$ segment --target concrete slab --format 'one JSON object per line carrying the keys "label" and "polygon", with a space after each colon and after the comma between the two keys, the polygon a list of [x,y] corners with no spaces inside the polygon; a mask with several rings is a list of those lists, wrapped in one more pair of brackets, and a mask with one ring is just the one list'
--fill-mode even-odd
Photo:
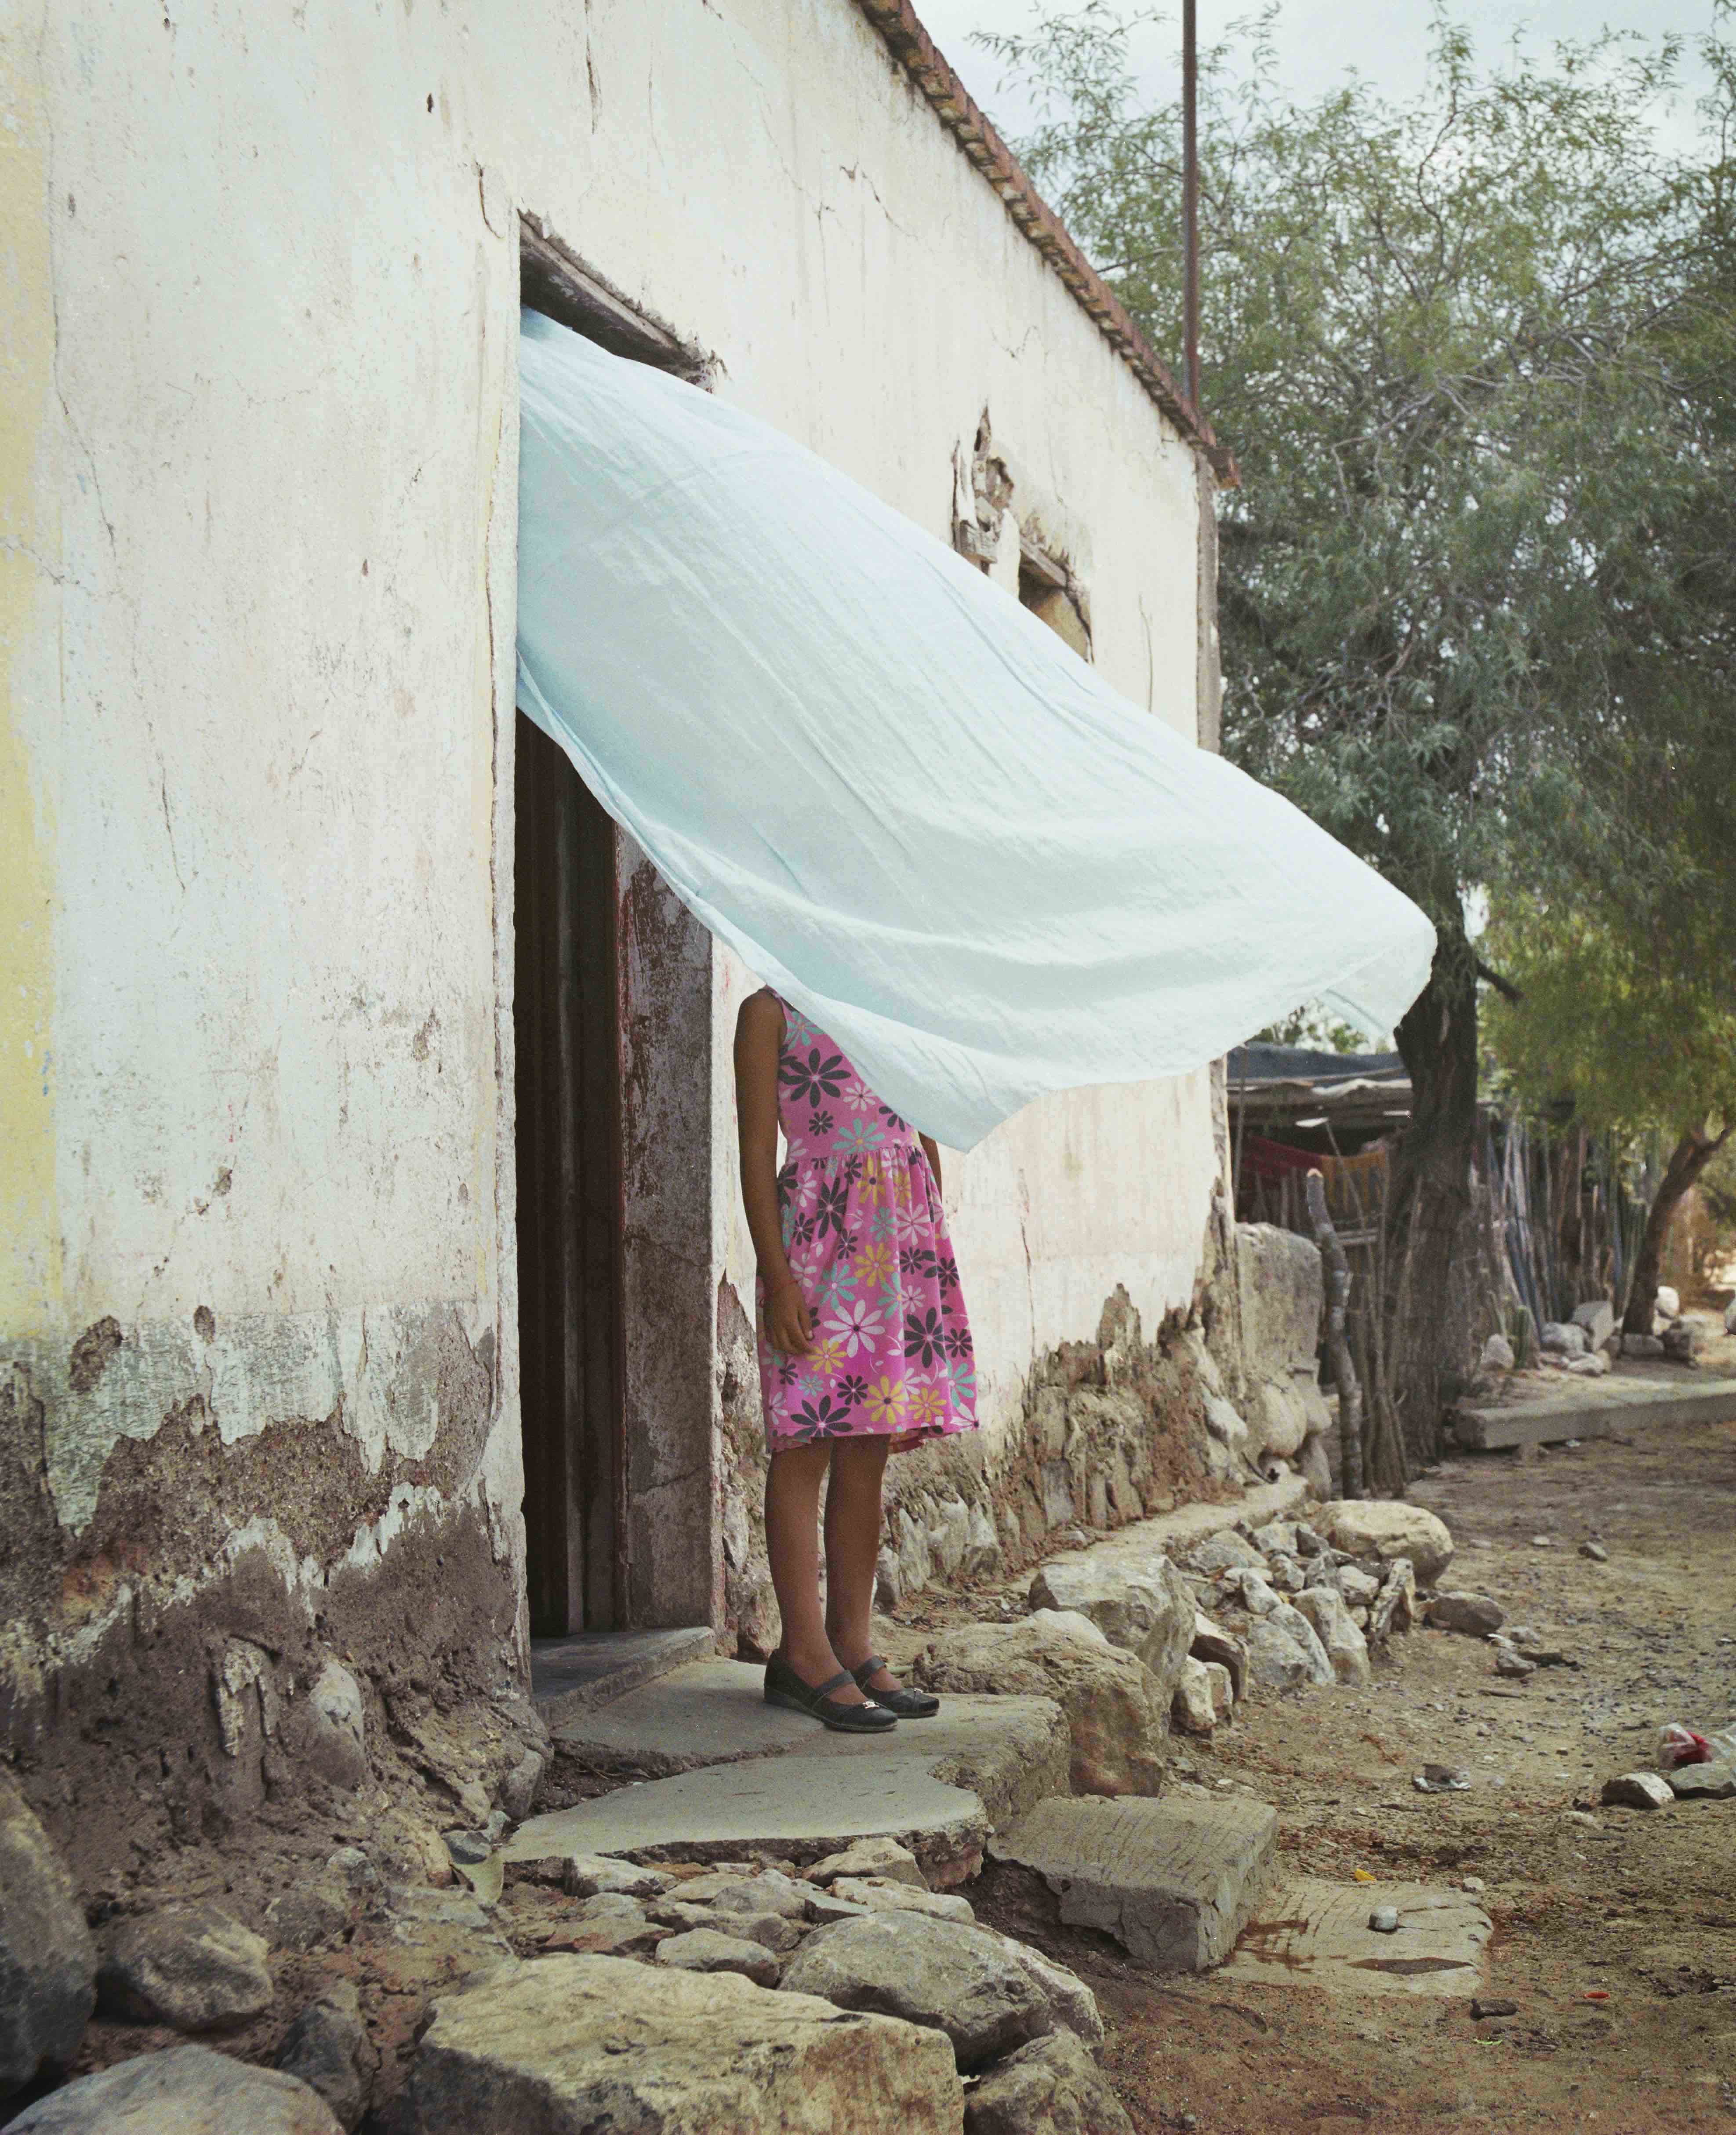
{"label": "concrete slab", "polygon": [[734,1661],[713,1660],[689,1664],[555,1728],[557,1739],[598,1769],[621,1764],[663,1777],[722,1764],[787,1756],[826,1759],[918,1757],[938,1779],[977,1794],[991,1827],[1010,1822],[1047,1794],[1066,1789],[1070,1748],[1066,1716],[1053,1700],[1029,1697],[947,1696],[934,1718],[902,1721],[894,1738],[850,1736],[828,1731],[809,1716],[765,1704],[762,1667]]}
{"label": "concrete slab", "polygon": [[931,1886],[962,1881],[976,1871],[989,1826],[979,1795],[935,1776],[935,1759],[882,1740],[866,1745],[870,1755],[785,1755],[724,1764],[626,1787],[567,1809],[530,1818],[514,1832],[499,1856],[504,1863],[597,1852],[643,1861],[739,1859],[749,1854],[767,1855],[805,1866],[867,1836],[892,1837],[912,1849]]}
{"label": "concrete slab", "polygon": [[1108,1931],[1138,1960],[1155,1968],[1200,1972],[1222,1962],[1271,1882],[1277,1834],[1277,1813],[1267,1805],[1241,1800],[1153,1799],[1125,1797],[1047,1799],[990,1844],[990,1857],[1038,1875],[1059,1899],[1061,1921]]}
{"label": "concrete slab", "polygon": [[1618,1373],[1600,1379],[1565,1380],[1560,1390],[1496,1406],[1460,1406],[1452,1412],[1455,1441],[1466,1450],[1498,1450],[1523,1445],[1605,1437],[1641,1427],[1736,1420],[1736,1379],[1705,1380],[1685,1372],[1674,1381]]}
{"label": "concrete slab", "polygon": [[670,1629],[583,1634],[531,1641],[532,1701],[551,1731],[582,1711],[610,1702],[636,1687],[715,1652],[715,1636],[707,1625]]}
{"label": "concrete slab", "polygon": [[[1273,1891],[1246,1928],[1219,1976],[1243,1983],[1318,1986],[1347,1993],[1456,1998],[1482,1992],[1487,1982],[1487,1952],[1492,1929],[1490,1920],[1465,1893],[1405,1884],[1337,1885],[1311,1878],[1293,1878]],[[1369,1915],[1380,1905],[1394,1908],[1400,1922],[1396,1934],[1379,1934],[1367,1926]]]}

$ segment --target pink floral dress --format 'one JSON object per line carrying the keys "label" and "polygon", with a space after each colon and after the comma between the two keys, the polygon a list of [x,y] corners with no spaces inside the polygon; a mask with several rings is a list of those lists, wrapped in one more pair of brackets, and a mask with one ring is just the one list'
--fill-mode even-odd
{"label": "pink floral dress", "polygon": [[788,1149],[777,1185],[785,1252],[811,1312],[815,1346],[807,1357],[786,1356],[770,1346],[764,1281],[757,1285],[759,1361],[768,1438],[773,1450],[839,1436],[887,1435],[897,1453],[931,1437],[975,1428],[975,1380],[972,1343],[956,1266],[933,1172],[913,1129],[868,1088],[834,1042],[779,998],[785,1024],[779,1066],[779,1111]]}

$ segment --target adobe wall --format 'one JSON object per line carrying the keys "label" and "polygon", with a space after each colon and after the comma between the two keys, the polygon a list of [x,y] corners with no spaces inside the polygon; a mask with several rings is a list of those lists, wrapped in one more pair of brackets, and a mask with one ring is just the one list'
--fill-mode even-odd
{"label": "adobe wall", "polygon": [[[525,0],[525,5],[143,11],[106,0],[24,0],[0,43],[0,237],[11,300],[0,492],[0,1419],[7,1738],[60,1837],[90,1808],[92,1775],[119,1760],[140,1832],[189,1828],[298,1784],[294,1757],[263,1728],[330,1658],[352,1667],[384,1740],[399,1677],[438,1706],[522,1685],[523,1565],[514,1244],[511,893],[519,215],[531,212],[606,277],[714,356],[715,390],[798,438],[945,539],[984,413],[1088,597],[1095,658],[1135,704],[1196,731],[1198,475],[1192,458],[846,0]],[[727,1444],[745,1392],[733,1334],[751,1276],[735,1179],[728,1038],[748,979],[631,875],[628,1286],[636,1300],[635,1579],[646,1621],[726,1616]],[[1206,1077],[1050,1100],[947,1169],[978,1337],[988,1459],[1018,1466],[1032,1361],[1093,1338],[1118,1283],[1148,1331],[1190,1302],[1215,1164]],[[263,1716],[237,1779],[234,1697]]]}

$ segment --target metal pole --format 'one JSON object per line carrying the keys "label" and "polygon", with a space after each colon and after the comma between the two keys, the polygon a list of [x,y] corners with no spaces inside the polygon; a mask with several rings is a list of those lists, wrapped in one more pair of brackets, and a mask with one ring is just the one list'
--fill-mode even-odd
{"label": "metal pole", "polygon": [[1184,389],[1191,405],[1197,411],[1200,399],[1198,337],[1199,315],[1197,104],[1197,0],[1182,0],[1183,230],[1184,274],[1183,311]]}

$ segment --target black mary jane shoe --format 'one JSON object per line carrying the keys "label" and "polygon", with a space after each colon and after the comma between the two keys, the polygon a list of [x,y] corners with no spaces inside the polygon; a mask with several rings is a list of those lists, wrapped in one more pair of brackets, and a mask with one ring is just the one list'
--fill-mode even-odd
{"label": "black mary jane shoe", "polygon": [[766,1703],[806,1712],[834,1731],[878,1735],[895,1727],[897,1716],[885,1701],[859,1705],[841,1702],[829,1694],[853,1680],[850,1671],[842,1670],[817,1687],[806,1684],[781,1656],[775,1654],[766,1663],[764,1695]]}
{"label": "black mary jane shoe", "polygon": [[870,1679],[888,1664],[883,1657],[871,1656],[849,1673],[859,1688],[901,1719],[934,1716],[940,1709],[941,1700],[931,1692],[904,1687],[887,1690],[872,1687]]}

